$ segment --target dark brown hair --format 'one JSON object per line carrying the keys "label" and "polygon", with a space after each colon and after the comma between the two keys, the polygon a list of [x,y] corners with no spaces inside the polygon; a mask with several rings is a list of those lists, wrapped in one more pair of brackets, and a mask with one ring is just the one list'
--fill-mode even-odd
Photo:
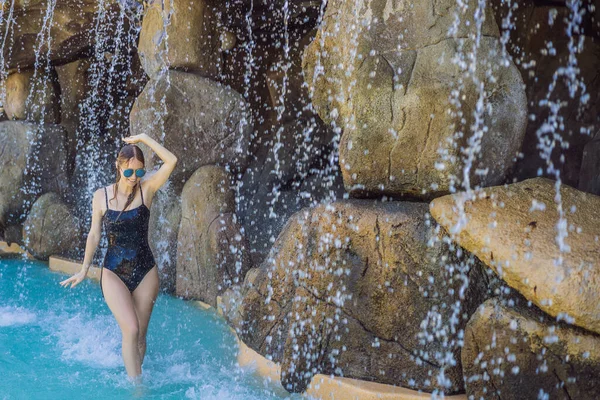
{"label": "dark brown hair", "polygon": [[[127,163],[131,159],[135,157],[140,162],[145,165],[145,162],[143,153],[139,147],[131,144],[127,144],[120,150],[117,157],[116,176],[116,182],[114,183],[113,192],[114,196],[111,200],[115,199],[117,194],[118,186],[121,176],[118,166]],[[129,206],[135,197],[139,186],[139,180],[134,187],[131,193],[128,198],[124,207],[119,214],[117,218],[118,219],[123,211]]]}

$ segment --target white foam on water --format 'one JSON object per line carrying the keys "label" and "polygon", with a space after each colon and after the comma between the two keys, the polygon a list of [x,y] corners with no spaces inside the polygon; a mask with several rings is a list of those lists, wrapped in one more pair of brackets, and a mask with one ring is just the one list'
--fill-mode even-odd
{"label": "white foam on water", "polygon": [[33,312],[27,309],[22,307],[8,306],[0,306],[0,327],[18,326],[30,324],[35,323],[37,319],[37,315]]}
{"label": "white foam on water", "polygon": [[56,340],[56,344],[62,352],[62,360],[79,362],[94,368],[114,368],[123,366],[121,351],[121,335],[118,327],[110,315],[100,315],[90,319],[86,314],[78,313],[74,315],[64,314],[52,314],[44,318],[43,328],[49,332],[51,338]]}

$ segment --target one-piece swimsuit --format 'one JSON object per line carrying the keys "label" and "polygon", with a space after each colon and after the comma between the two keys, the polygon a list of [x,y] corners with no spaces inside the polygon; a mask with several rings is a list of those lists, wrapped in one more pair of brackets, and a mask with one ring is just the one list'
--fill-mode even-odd
{"label": "one-piece swimsuit", "polygon": [[108,246],[101,271],[100,285],[103,297],[102,280],[102,271],[105,267],[115,273],[124,283],[132,294],[146,274],[155,266],[155,260],[148,242],[148,230],[150,211],[144,203],[141,185],[140,190],[142,205],[128,211],[113,210],[108,207],[108,193],[104,187],[107,209],[103,217],[104,227],[108,240]]}

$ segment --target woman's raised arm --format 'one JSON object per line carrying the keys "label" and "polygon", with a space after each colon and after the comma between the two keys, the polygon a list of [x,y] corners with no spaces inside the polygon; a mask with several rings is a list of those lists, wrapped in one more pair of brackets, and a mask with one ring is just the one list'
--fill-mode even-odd
{"label": "woman's raised arm", "polygon": [[147,188],[149,187],[155,193],[167,181],[175,167],[177,162],[177,157],[163,146],[152,138],[145,134],[141,134],[123,138],[124,141],[129,144],[135,144],[139,142],[143,143],[150,147],[159,157],[164,163],[158,171],[147,178],[144,182]]}

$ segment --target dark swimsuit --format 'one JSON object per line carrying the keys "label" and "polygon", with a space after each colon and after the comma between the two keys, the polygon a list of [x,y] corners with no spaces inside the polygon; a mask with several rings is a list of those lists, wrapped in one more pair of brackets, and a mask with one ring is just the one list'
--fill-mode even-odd
{"label": "dark swimsuit", "polygon": [[127,211],[123,211],[118,219],[120,211],[108,209],[108,194],[104,187],[107,209],[103,217],[104,227],[108,240],[108,246],[101,271],[100,284],[103,297],[102,282],[102,269],[106,268],[114,272],[124,283],[132,293],[145,276],[155,265],[155,261],[147,240],[150,211],[143,202],[142,189],[140,185],[142,205]]}

